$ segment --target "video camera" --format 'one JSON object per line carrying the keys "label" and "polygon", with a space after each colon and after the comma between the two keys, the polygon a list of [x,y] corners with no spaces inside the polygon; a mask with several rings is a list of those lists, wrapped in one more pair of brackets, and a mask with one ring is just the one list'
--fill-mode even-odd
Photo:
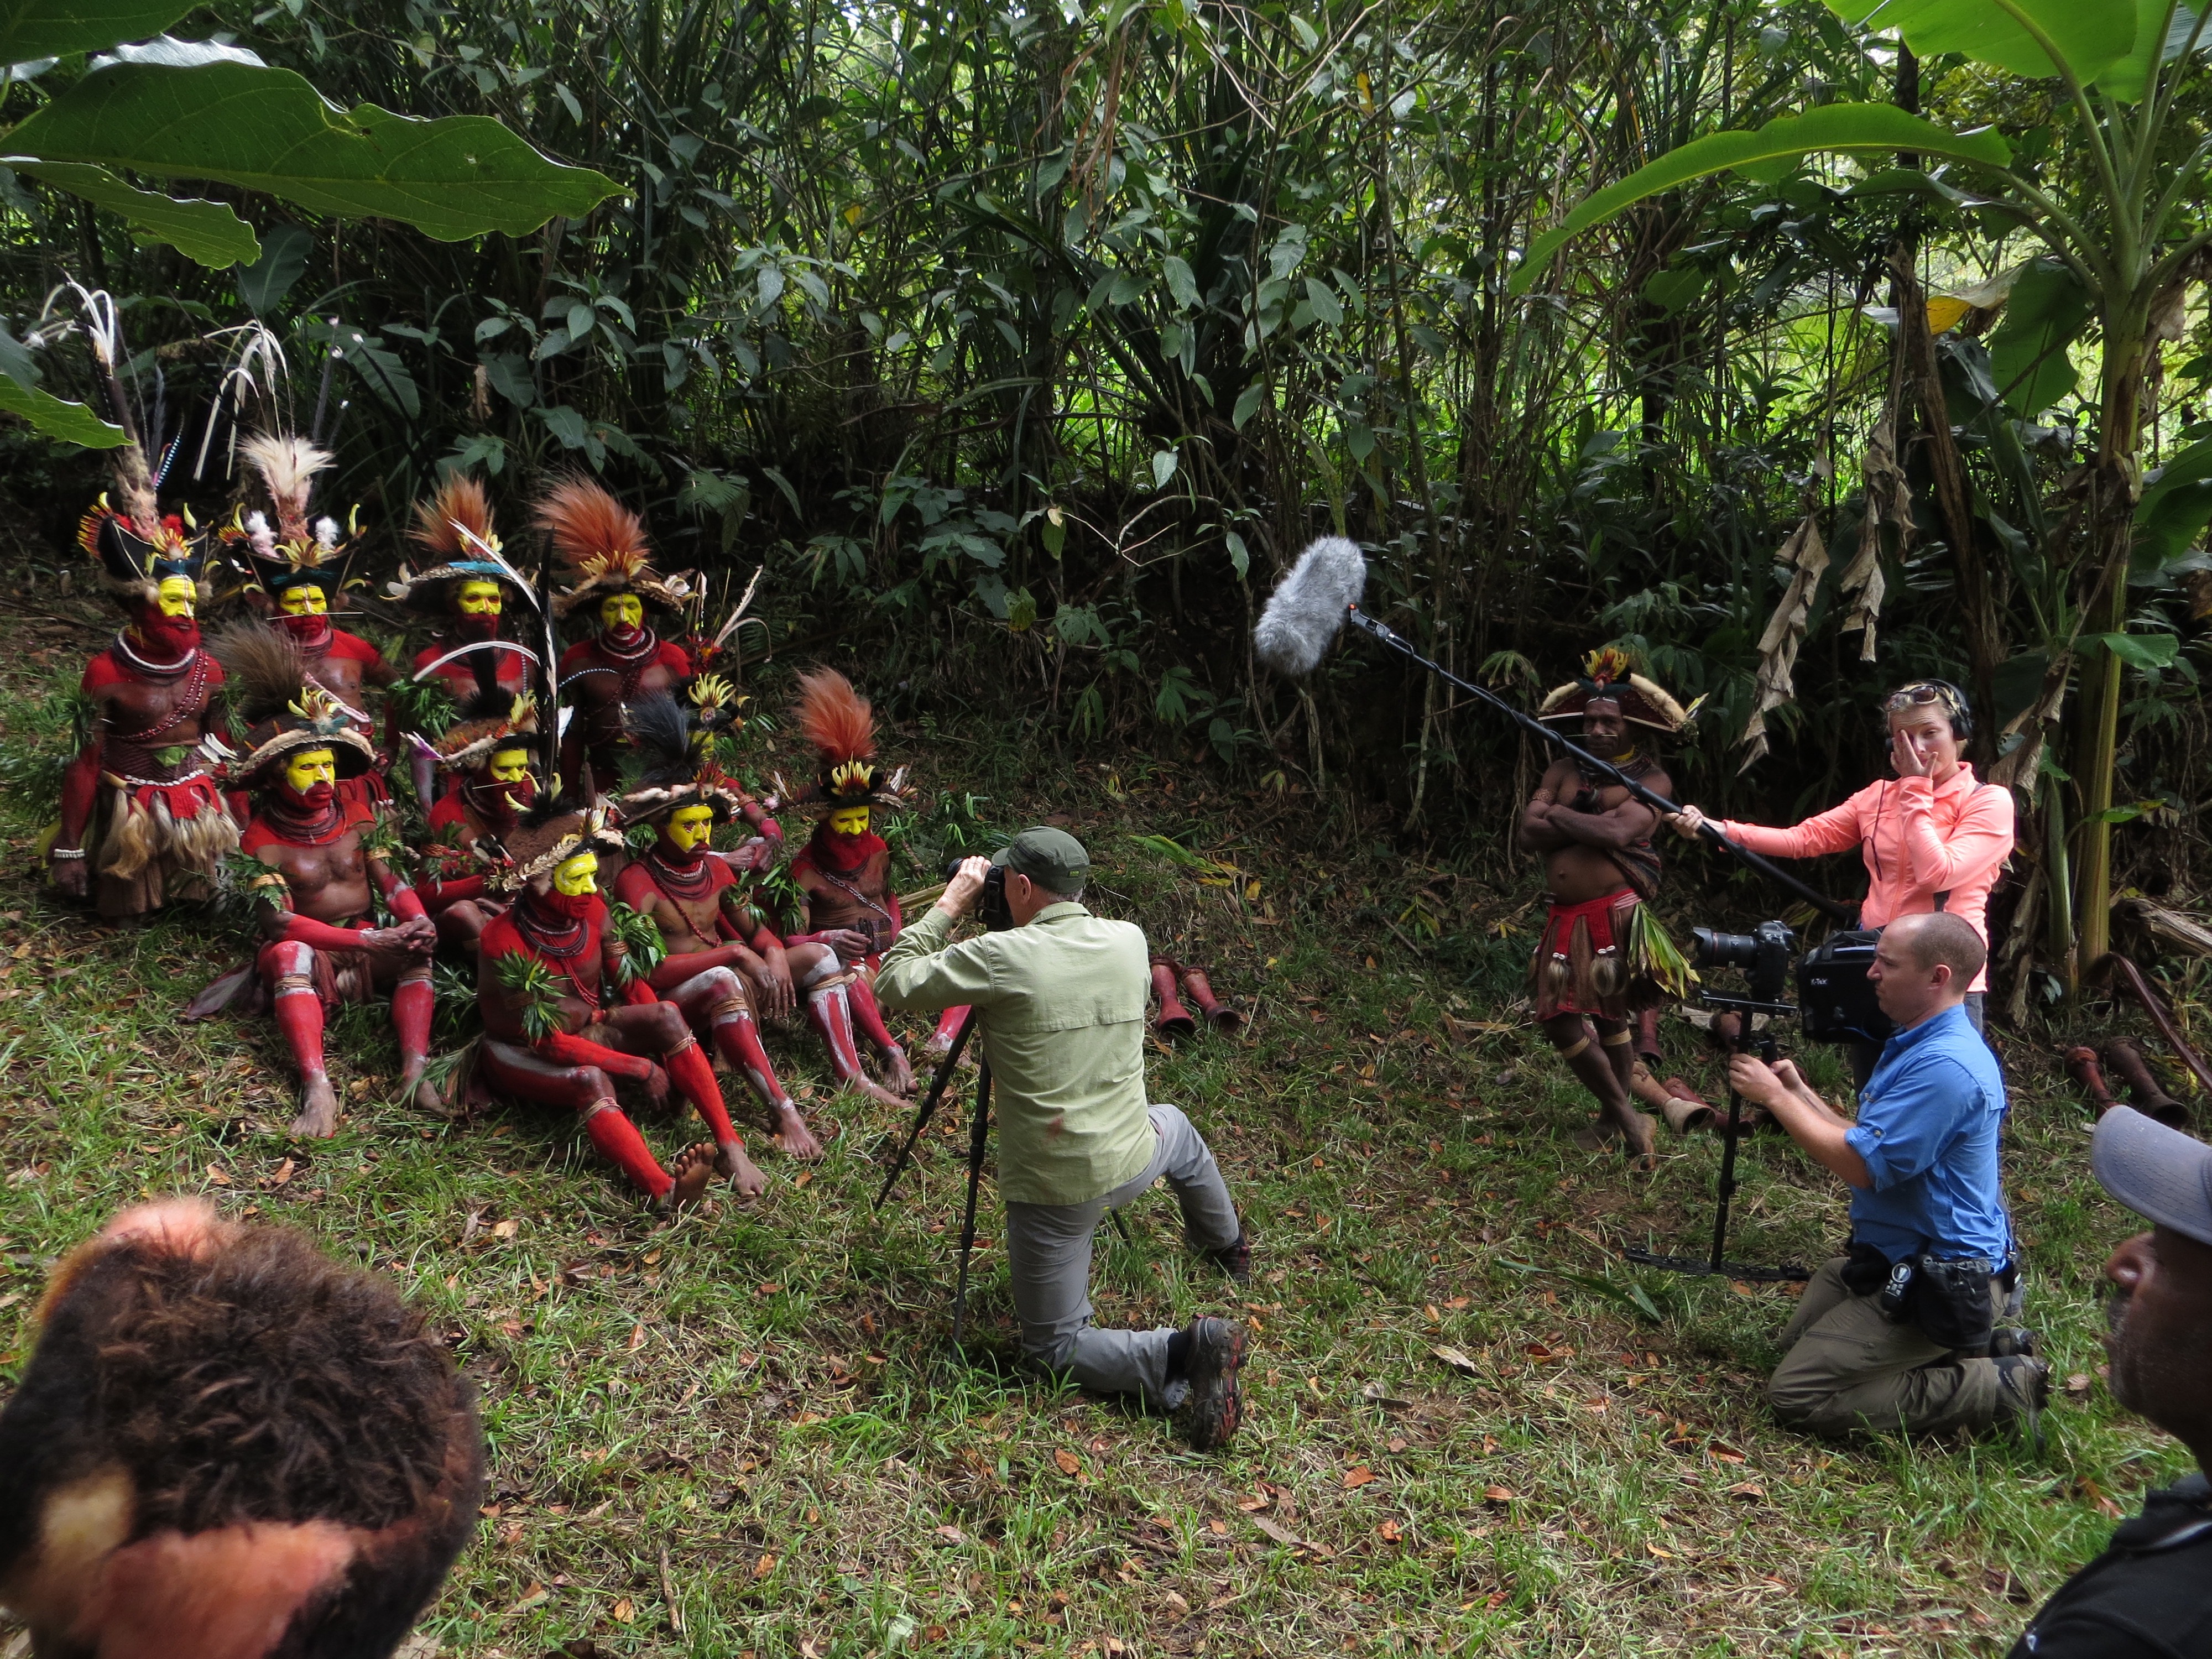
{"label": "video camera", "polygon": [[[987,872],[977,907],[978,918],[988,931],[1008,931],[1015,926],[1006,896],[1006,867],[994,863]],[[965,858],[951,860],[946,866],[946,878],[948,882],[957,876]]]}
{"label": "video camera", "polygon": [[[1782,1005],[1794,965],[1801,1029],[1807,1040],[1832,1043],[1883,1042],[1895,1028],[1881,1009],[1866,970],[1873,960],[1880,930],[1855,930],[1834,933],[1800,957],[1797,934],[1786,922],[1767,920],[1746,934],[1693,928],[1693,964],[1698,968],[1734,967],[1744,971],[1751,1004]],[[1708,995],[1703,1000],[1717,1006],[1728,1000]]]}

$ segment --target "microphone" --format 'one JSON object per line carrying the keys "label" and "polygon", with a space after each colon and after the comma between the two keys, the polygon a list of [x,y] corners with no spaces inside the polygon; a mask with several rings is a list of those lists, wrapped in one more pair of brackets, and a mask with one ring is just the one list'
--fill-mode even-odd
{"label": "microphone", "polygon": [[1255,632],[1255,649],[1261,660],[1278,672],[1295,678],[1309,674],[1316,668],[1345,623],[1347,610],[1362,596],[1368,570],[1364,557],[1356,544],[1341,537],[1325,537],[1310,543],[1267,601]]}

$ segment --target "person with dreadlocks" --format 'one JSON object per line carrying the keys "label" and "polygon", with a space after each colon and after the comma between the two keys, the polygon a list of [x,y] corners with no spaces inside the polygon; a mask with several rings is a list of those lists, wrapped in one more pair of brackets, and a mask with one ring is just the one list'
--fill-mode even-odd
{"label": "person with dreadlocks", "polygon": [[[564,812],[547,800],[533,807],[494,850],[502,866],[492,885],[514,901],[484,928],[478,948],[477,992],[484,1027],[478,1073],[495,1088],[523,1100],[574,1110],[592,1143],[664,1212],[695,1204],[717,1173],[729,1179],[743,1197],[757,1196],[767,1184],[729,1120],[714,1071],[679,1006],[660,1000],[632,957],[624,934],[635,920],[625,908],[619,921],[599,894],[600,856],[626,850],[599,809]],[[617,1102],[616,1078],[640,1085],[656,1103],[672,1083],[707,1122],[714,1139],[691,1146],[665,1170]]]}
{"label": "person with dreadlocks", "polygon": [[[819,804],[823,813],[811,837],[791,861],[790,874],[806,898],[805,932],[786,935],[785,946],[825,945],[834,951],[841,969],[815,980],[807,989],[808,1016],[828,1048],[839,1080],[895,1104],[913,1092],[916,1083],[903,1049],[890,1035],[872,988],[874,970],[903,926],[899,903],[890,881],[890,848],[872,827],[872,811],[905,805],[904,768],[883,779],[878,764],[872,708],[841,672],[826,669],[800,673],[798,721],[819,757],[819,780],[790,798],[793,805]],[[878,1088],[863,1070],[854,1038],[855,1027],[878,1052],[889,1088]],[[946,1045],[967,1013],[965,1006],[945,1010],[937,1028]]]}
{"label": "person with dreadlocks", "polygon": [[210,596],[204,577],[210,538],[190,532],[184,519],[159,513],[153,476],[135,441],[116,450],[120,511],[104,495],[80,524],[79,544],[99,567],[101,583],[129,618],[124,629],[87,665],[79,688],[88,714],[86,739],[64,774],[60,823],[46,856],[54,884],[71,898],[94,897],[99,915],[111,918],[139,916],[159,909],[172,897],[211,891],[225,857],[237,847],[237,828],[196,749],[205,732],[220,727],[222,668],[202,646],[197,608]]}
{"label": "person with dreadlocks", "polygon": [[[253,811],[240,840],[240,888],[252,905],[262,942],[254,963],[216,981],[192,1003],[186,1018],[201,1018],[222,1011],[272,1012],[301,1075],[301,1108],[290,1127],[295,1135],[326,1138],[337,1131],[338,1100],[327,1075],[324,1044],[327,1018],[340,1007],[388,992],[401,1060],[400,1091],[432,1110],[442,1105],[425,1077],[434,1005],[430,957],[438,934],[416,894],[398,878],[389,860],[399,849],[379,810],[339,787],[374,763],[374,747],[335,698],[311,684],[300,648],[286,635],[248,623],[220,635],[214,647],[239,686],[241,711],[255,723],[226,769],[231,785],[252,799]],[[380,896],[396,922],[382,927],[373,918]]]}
{"label": "person with dreadlocks", "polygon": [[535,696],[526,691],[514,696],[500,690],[472,697],[461,709],[461,718],[433,744],[423,745],[438,768],[459,781],[438,796],[428,816],[417,891],[438,929],[441,944],[473,961],[483,927],[506,908],[488,889],[494,868],[483,848],[512,833],[538,793],[533,763],[539,726]]}
{"label": "person with dreadlocks", "polygon": [[[1682,991],[1686,969],[1644,907],[1658,889],[1662,863],[1650,839],[1658,816],[1601,775],[1587,775],[1580,761],[1566,757],[1548,767],[1517,825],[1518,845],[1545,857],[1549,898],[1547,924],[1530,965],[1531,988],[1537,1019],[1571,1071],[1599,1102],[1598,1133],[1620,1135],[1633,1164],[1649,1168],[1653,1154],[1653,1130],[1631,1096],[1632,1013]],[[1663,797],[1671,783],[1654,755],[1639,746],[1629,728],[1672,734],[1686,722],[1682,708],[1654,682],[1631,672],[1626,653],[1610,647],[1589,653],[1583,676],[1548,694],[1538,714],[1547,723],[1579,720],[1581,747]]]}
{"label": "person with dreadlocks", "polygon": [[346,780],[342,796],[378,805],[390,799],[374,750],[375,725],[368,707],[367,687],[389,688],[399,676],[372,642],[337,627],[329,612],[341,597],[350,550],[359,538],[358,527],[348,537],[328,515],[311,521],[308,514],[313,478],[334,462],[332,454],[295,435],[259,434],[242,441],[240,452],[260,475],[276,520],[272,528],[267,514],[256,509],[222,532],[222,538],[252,584],[271,628],[297,646],[310,685],[329,697],[369,743],[373,763]]}
{"label": "person with dreadlocks", "polygon": [[430,560],[419,574],[403,565],[386,595],[433,621],[432,641],[414,656],[411,675],[397,682],[388,702],[388,739],[395,754],[408,753],[417,795],[429,806],[438,769],[435,757],[421,746],[406,744],[409,734],[422,735],[426,693],[457,708],[495,707],[502,712],[532,688],[536,653],[502,636],[502,624],[519,574],[506,562],[483,486],[473,477],[456,471],[416,507],[411,538]]}
{"label": "person with dreadlocks", "polygon": [[561,771],[583,799],[618,789],[621,761],[628,739],[623,710],[639,697],[674,692],[694,674],[693,664],[683,646],[661,638],[647,622],[647,607],[676,615],[694,594],[689,574],[660,575],[654,569],[640,518],[593,481],[572,477],[555,485],[537,507],[535,520],[573,580],[553,601],[556,617],[588,617],[596,631],[563,651],[558,666],[561,695],[576,711],[561,746]]}
{"label": "person with dreadlocks", "polygon": [[714,829],[742,818],[751,797],[722,769],[716,751],[724,735],[742,719],[732,687],[716,675],[696,680],[684,705],[659,694],[631,703],[629,728],[639,764],[635,787],[620,801],[624,826],[650,826],[653,842],[623,868],[615,883],[617,898],[653,926],[665,953],[648,975],[654,989],[684,1012],[693,1029],[708,1036],[724,1062],[743,1074],[766,1107],[784,1150],[802,1159],[819,1158],[823,1149],[774,1069],[761,1040],[755,1012],[779,1018],[793,1011],[799,990],[842,971],[835,951],[819,944],[785,948],[751,897],[750,879],[773,858],[768,842],[757,836],[727,856],[710,845]]}
{"label": "person with dreadlocks", "polygon": [[401,1300],[387,1273],[330,1261],[304,1231],[226,1221],[200,1199],[171,1198],[128,1209],[61,1260],[38,1309],[36,1345],[0,1418],[0,1604],[29,1629],[10,1650],[76,1659],[383,1659],[397,1649],[477,1526],[486,1445],[471,1389],[434,1329]]}

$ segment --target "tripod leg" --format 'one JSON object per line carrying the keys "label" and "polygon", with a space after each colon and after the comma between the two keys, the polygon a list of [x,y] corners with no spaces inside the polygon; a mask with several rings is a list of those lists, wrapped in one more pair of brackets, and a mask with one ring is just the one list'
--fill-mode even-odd
{"label": "tripod leg", "polygon": [[1732,1086],[1729,1092],[1729,1111],[1723,1133],[1724,1141],[1718,1188],[1716,1219],[1710,1264],[1712,1273],[1722,1273],[1732,1195],[1736,1188],[1734,1172],[1741,1127],[1741,1097]]}
{"label": "tripod leg", "polygon": [[952,1341],[956,1350],[961,1346],[964,1332],[965,1304],[969,1283],[970,1260],[976,1228],[976,1215],[981,1175],[988,1139],[991,1079],[988,1060],[980,1064],[975,1107],[971,1129],[966,1197],[960,1248],[957,1288],[954,1307]]}
{"label": "tripod leg", "polygon": [[875,1200],[875,1208],[879,1208],[908,1165],[920,1137],[938,1108],[976,1018],[973,1007],[965,1010],[963,1019],[920,1107],[909,1134]]}

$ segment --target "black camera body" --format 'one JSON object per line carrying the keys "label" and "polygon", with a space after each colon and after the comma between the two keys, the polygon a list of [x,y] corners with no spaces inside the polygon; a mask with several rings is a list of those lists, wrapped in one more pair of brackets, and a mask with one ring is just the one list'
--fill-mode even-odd
{"label": "black camera body", "polygon": [[[988,870],[977,907],[977,916],[988,931],[1008,931],[1015,926],[1006,896],[1006,866],[994,864]],[[964,860],[955,860],[947,865],[946,874],[948,882],[957,875]]]}
{"label": "black camera body", "polygon": [[1895,1029],[1894,1024],[1881,1010],[1866,971],[1874,960],[1880,929],[1838,932],[1807,953],[1798,964],[1796,973],[1803,1033],[1810,1040],[1830,1042],[1884,1042]]}
{"label": "black camera body", "polygon": [[1734,933],[1701,927],[1692,929],[1694,967],[1701,968],[1734,967],[1743,970],[1752,1002],[1780,1004],[1787,989],[1790,965],[1796,954],[1797,935],[1786,923],[1779,921],[1765,921],[1747,933]]}

